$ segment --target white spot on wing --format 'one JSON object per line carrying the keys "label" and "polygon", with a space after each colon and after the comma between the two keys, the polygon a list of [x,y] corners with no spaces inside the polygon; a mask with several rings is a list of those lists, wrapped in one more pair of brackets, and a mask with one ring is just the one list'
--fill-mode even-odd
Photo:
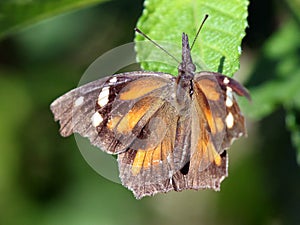
{"label": "white spot on wing", "polygon": [[230,81],[226,76],[223,81],[223,82],[225,85],[229,84]]}
{"label": "white spot on wing", "polygon": [[103,120],[102,116],[97,112],[95,113],[94,113],[91,119],[92,123],[93,126],[96,127],[100,125]]}
{"label": "white spot on wing", "polygon": [[225,120],[226,124],[228,128],[232,128],[234,124],[234,118],[231,112],[229,112]]}
{"label": "white spot on wing", "polygon": [[112,84],[117,82],[117,77],[114,77],[110,79],[109,82],[110,83]]}
{"label": "white spot on wing", "polygon": [[81,96],[75,100],[74,106],[76,107],[80,106],[83,102],[84,101],[84,97],[82,96]]}
{"label": "white spot on wing", "polygon": [[233,98],[232,89],[229,87],[227,87],[226,90],[226,101],[225,103],[227,107],[232,107],[233,103]]}
{"label": "white spot on wing", "polygon": [[101,108],[102,107],[108,103],[109,99],[109,87],[104,87],[101,91],[98,97],[98,104]]}

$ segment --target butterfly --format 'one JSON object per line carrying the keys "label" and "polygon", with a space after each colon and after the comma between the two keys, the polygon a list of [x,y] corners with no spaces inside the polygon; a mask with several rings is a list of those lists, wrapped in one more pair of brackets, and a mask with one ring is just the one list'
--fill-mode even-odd
{"label": "butterfly", "polygon": [[60,122],[60,132],[62,136],[68,136],[75,132],[89,139],[92,145],[96,146],[108,153],[117,155],[119,174],[122,184],[133,192],[134,196],[138,199],[158,193],[191,189],[197,190],[202,189],[220,190],[221,181],[228,175],[227,165],[228,161],[227,149],[231,146],[233,140],[246,135],[245,121],[234,95],[244,96],[250,100],[250,96],[247,90],[239,83],[233,79],[219,73],[206,71],[196,72],[196,68],[193,62],[187,34],[183,33],[182,38],[182,61],[179,65],[177,77],[161,72],[138,71],[116,74],[89,83],[72,90],[55,100],[50,106],[56,120]]}

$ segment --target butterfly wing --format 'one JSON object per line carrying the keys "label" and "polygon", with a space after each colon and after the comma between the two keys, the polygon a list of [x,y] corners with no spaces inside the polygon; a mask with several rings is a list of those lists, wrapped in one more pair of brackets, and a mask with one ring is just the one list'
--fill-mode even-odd
{"label": "butterfly wing", "polygon": [[161,143],[154,148],[147,150],[140,150],[136,151],[132,149],[120,154],[118,157],[120,176],[123,184],[131,190],[132,190],[136,198],[141,198],[145,196],[150,196],[162,192],[167,192],[173,190],[172,179],[173,175],[178,171],[189,161],[190,155],[190,137],[191,129],[190,131],[191,117],[181,117],[176,114],[172,106],[169,102],[166,102],[164,106],[158,111],[158,115],[163,116],[163,123],[170,125],[164,130],[166,130]]}
{"label": "butterfly wing", "polygon": [[244,120],[237,103],[232,92],[251,98],[245,88],[237,82],[218,73],[202,72],[195,76],[194,87],[194,98],[192,110],[192,122],[191,155],[190,162],[181,170],[176,173],[173,178],[174,182],[174,189],[180,191],[186,189],[202,189],[211,188],[219,191],[221,182],[228,174],[227,167],[228,157],[225,149],[229,148],[233,140],[246,134]]}
{"label": "butterfly wing", "polygon": [[[95,100],[99,94],[100,90],[107,81],[109,79],[107,78],[100,79],[84,85],[72,90],[58,98],[51,104],[50,109],[54,115],[55,121],[59,121],[60,125],[60,134],[65,137],[69,136],[73,133],[79,133],[85,137],[89,137],[91,141],[95,139],[97,135],[94,131],[94,129],[91,123],[91,118],[95,111]],[[98,142],[94,144],[98,146]]]}
{"label": "butterfly wing", "polygon": [[228,149],[231,145],[234,140],[243,136],[247,136],[247,132],[246,129],[244,116],[242,114],[234,95],[234,93],[240,96],[245,96],[250,102],[251,100],[250,95],[246,89],[239,83],[233,79],[217,73],[213,73],[217,80],[222,90],[225,101],[226,109],[226,116],[225,120],[226,126],[226,131],[222,146],[223,149]]}
{"label": "butterfly wing", "polygon": [[[160,73],[142,72],[136,72],[132,73],[127,73],[119,74],[94,81],[77,88],[65,94],[54,101],[50,107],[54,115],[56,121],[59,120],[60,124],[60,132],[62,136],[68,136],[74,133],[78,133],[84,137],[88,137],[91,143],[105,151],[111,153],[118,153],[125,150],[122,146],[115,148],[114,145],[118,139],[116,130],[111,129],[117,121],[117,118],[130,117],[128,108],[134,104],[136,100],[129,95],[134,95],[134,89],[130,92],[126,92],[129,85],[138,80],[143,80],[152,79],[157,80],[156,84],[146,90],[142,90],[134,96],[140,97],[140,98],[153,90],[167,85],[172,77],[169,75]],[[119,128],[124,130],[129,128],[125,122],[117,124]],[[120,93],[126,94],[127,99],[122,101],[120,95]]]}
{"label": "butterfly wing", "polygon": [[205,170],[212,162],[219,166],[221,163],[221,158],[219,154],[224,151],[221,147],[225,134],[225,124],[226,108],[224,99],[222,95],[222,91],[215,77],[203,74],[196,74],[194,81],[194,91],[192,109],[192,129],[191,152],[190,170]]}
{"label": "butterfly wing", "polygon": [[191,162],[187,163],[183,168],[174,175],[172,181],[172,185],[175,191],[180,191],[188,189],[192,189],[196,190],[203,189],[212,189],[219,192],[221,183],[228,175],[228,156],[226,151],[223,151],[220,155],[221,160],[218,166],[214,163],[212,163],[205,169],[201,171],[199,170],[190,170]]}

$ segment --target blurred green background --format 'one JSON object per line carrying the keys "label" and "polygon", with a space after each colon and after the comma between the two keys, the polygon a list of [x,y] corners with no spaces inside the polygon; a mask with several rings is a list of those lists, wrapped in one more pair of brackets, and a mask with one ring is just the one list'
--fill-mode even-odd
{"label": "blurred green background", "polygon": [[[175,224],[268,224],[272,225],[289,224],[300,224],[300,180],[299,157],[296,150],[300,148],[300,27],[300,1],[250,0],[247,34],[243,42],[243,51],[240,70],[236,78],[244,81],[254,97],[254,102],[248,107],[242,103],[248,119],[248,138],[237,141],[230,150],[229,177],[223,182],[221,192],[205,191],[186,191],[179,193],[160,194],[137,201],[130,191],[120,185],[109,181],[94,172],[83,159],[76,145],[73,137],[61,138],[58,132],[58,124],[54,122],[48,106],[55,98],[76,86],[85,69],[100,55],[113,48],[132,41],[134,37],[133,29],[143,9],[143,0],[111,1],[95,4],[101,1],[62,1],[67,5],[51,6],[54,1],[42,9],[21,10],[29,1],[14,0],[0,2],[0,178],[0,224],[36,224],[45,225],[68,224],[103,224],[107,225],[124,224]],[[25,19],[36,14],[32,19]],[[35,1],[42,5],[42,1]]]}

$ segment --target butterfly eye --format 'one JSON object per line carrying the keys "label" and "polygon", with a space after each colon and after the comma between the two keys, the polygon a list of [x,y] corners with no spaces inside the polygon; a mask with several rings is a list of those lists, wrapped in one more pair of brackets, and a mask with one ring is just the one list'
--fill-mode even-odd
{"label": "butterfly eye", "polygon": [[186,71],[191,72],[195,72],[196,70],[196,68],[194,64],[192,63],[185,64],[181,63],[180,63],[178,67],[178,71],[181,72],[188,72]]}
{"label": "butterfly eye", "polygon": [[186,67],[187,71],[191,71],[195,72],[196,70],[196,66],[194,65],[196,64],[191,63],[187,64],[187,69]]}

